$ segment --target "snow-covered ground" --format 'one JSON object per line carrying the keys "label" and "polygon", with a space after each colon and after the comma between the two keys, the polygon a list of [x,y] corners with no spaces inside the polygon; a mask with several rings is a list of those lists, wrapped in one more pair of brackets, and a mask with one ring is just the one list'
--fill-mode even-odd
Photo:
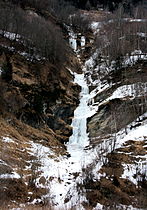
{"label": "snow-covered ground", "polygon": [[[137,127],[134,125],[138,124],[138,119],[137,119],[126,127],[126,128],[121,130],[117,133],[113,134],[107,138],[103,139],[96,147],[94,151],[95,152],[95,156],[97,160],[97,163],[93,169],[93,173],[95,174],[95,179],[99,179],[104,176],[105,178],[105,174],[96,173],[102,168],[103,164],[107,162],[107,154],[112,152],[115,149],[123,148],[125,143],[130,140],[139,141],[147,141],[147,120],[142,119],[146,119],[147,113],[143,114],[145,115],[140,116],[140,120],[142,120],[141,125]],[[139,169],[139,174],[146,174],[146,179],[147,177],[147,153],[144,155],[139,155],[138,157],[140,161],[136,163],[128,164],[124,164],[124,172],[122,176],[122,178],[124,178],[128,179],[137,185],[139,179],[138,177],[134,178]],[[93,139],[95,139],[95,141],[100,138],[101,137],[98,137]],[[137,157],[136,155],[135,158],[137,158]],[[132,128],[133,125],[134,127]]]}
{"label": "snow-covered ground", "polygon": [[[37,179],[36,184],[39,188],[40,187],[48,188],[48,194],[43,198],[49,200],[56,209],[69,209],[74,206],[76,206],[75,209],[85,209],[81,206],[82,201],[86,201],[84,191],[78,190],[78,184],[82,183],[85,176],[85,173],[81,170],[96,160],[96,164],[93,169],[95,179],[99,179],[106,174],[96,173],[100,170],[107,158],[106,159],[107,154],[112,151],[113,143],[113,135],[109,138],[104,140],[98,145],[93,149],[84,150],[84,145],[88,145],[88,141],[87,134],[83,128],[81,124],[77,133],[84,132],[85,138],[83,143],[78,141],[83,141],[83,138],[78,138],[76,134],[74,133],[69,142],[67,146],[67,149],[70,155],[70,158],[59,156],[61,157],[55,157],[54,153],[47,147],[32,142],[32,154],[36,156],[41,165],[42,166],[36,170],[41,171],[40,178]],[[137,118],[134,122],[127,126],[126,130],[123,129],[114,136],[116,136],[115,149],[123,147],[124,143],[130,140],[144,140],[147,136],[147,120],[142,120],[147,116],[147,114],[143,114],[140,118],[142,122],[141,126],[131,129],[131,125],[135,125],[137,122]],[[121,178],[126,178],[128,179],[137,185],[138,180],[139,182],[139,177],[135,178],[136,172],[139,167],[141,173],[145,173],[146,167],[146,163],[147,155],[144,155],[138,164],[124,164],[124,172]],[[44,177],[46,181],[44,185],[39,182],[41,177]],[[98,209],[102,209],[102,205],[98,204]],[[39,200],[35,200],[34,202],[39,202]],[[78,129],[75,126],[74,129]],[[127,129],[127,135],[125,134]],[[78,122],[80,119],[77,118]]]}
{"label": "snow-covered ground", "polygon": [[[145,175],[145,179],[147,179],[147,151],[146,154],[140,155],[133,155],[136,159],[138,161],[134,161],[134,163],[130,164],[123,164],[124,171],[122,177],[128,179],[136,185],[138,185],[138,181],[142,181],[141,180],[142,175]],[[131,131],[128,127],[128,134],[123,137],[120,138],[120,132],[117,134],[118,136],[119,143],[117,143],[116,147],[118,147],[119,149],[121,144],[123,148],[124,143],[130,140],[138,141],[142,141],[147,142],[147,121],[146,119],[143,123],[142,121],[142,125],[132,130]],[[147,112],[146,114],[143,116],[147,116]]]}
{"label": "snow-covered ground", "polygon": [[3,137],[2,140],[3,142],[8,143],[14,143],[14,140],[13,139],[6,136],[7,137]]}
{"label": "snow-covered ground", "polygon": [[89,151],[84,151],[83,147],[81,147],[77,144],[68,146],[70,153],[71,157],[67,158],[68,157],[63,157],[51,158],[50,156],[52,153],[48,147],[43,146],[39,144],[34,144],[33,142],[32,146],[32,150],[36,155],[41,164],[41,167],[37,169],[42,172],[41,173],[40,177],[45,177],[46,181],[45,185],[41,184],[40,183],[39,178],[37,179],[36,184],[39,188],[40,187],[48,188],[48,193],[43,198],[43,199],[47,199],[53,205],[55,209],[70,209],[72,206],[77,205],[77,209],[82,209],[81,204],[80,202],[84,201],[85,197],[81,194],[79,192],[77,186],[78,183],[81,183],[83,178],[82,167],[85,166],[85,162],[88,163],[86,164],[91,163],[91,158],[92,158]]}
{"label": "snow-covered ground", "polygon": [[[97,77],[101,78],[100,77],[100,73],[101,74],[104,76],[113,71],[114,69],[115,71],[116,61],[112,61],[111,64],[108,60],[108,58],[100,58],[102,59],[98,61],[97,58],[98,58],[100,53],[100,48],[99,50],[97,49],[86,62],[85,65],[87,69],[87,74],[89,71],[89,73],[91,72],[88,79],[91,84],[94,85],[98,84],[97,81],[98,80],[92,80],[91,78],[92,74],[94,71],[97,72]],[[126,57],[125,55],[122,61],[122,67],[125,67],[132,66],[140,60],[147,60],[147,53],[142,53],[142,51],[140,50],[135,50],[135,51],[130,54],[132,55],[128,55],[127,53]]]}
{"label": "snow-covered ground", "polygon": [[7,38],[13,41],[16,40],[16,41],[20,41],[21,37],[19,34],[11,33],[13,32],[4,31],[0,30],[0,35],[2,35]]}
{"label": "snow-covered ground", "polygon": [[147,94],[147,83],[137,83],[129,85],[124,85],[117,88],[113,93],[107,100],[111,100],[116,98],[120,98],[131,97],[133,98],[145,95]]}
{"label": "snow-covered ground", "polygon": [[[122,99],[124,100],[130,98],[128,99],[132,100],[136,97],[138,97],[145,96],[146,98],[147,92],[147,83],[143,83],[139,82],[137,83],[136,83],[128,85],[124,85],[119,87],[113,92],[111,96],[107,98],[103,101],[99,103],[97,103],[99,106],[106,103],[111,100],[116,99]],[[95,95],[99,94],[102,91],[106,90],[108,86],[109,85],[105,85],[104,88],[101,89],[101,91],[98,91],[98,89],[93,90],[95,91]]]}
{"label": "snow-covered ground", "polygon": [[[35,48],[31,48],[32,51],[34,51],[34,54],[33,55],[27,52],[23,51],[17,51],[18,54],[24,57],[28,60],[32,62],[34,59],[38,61],[45,60],[46,58],[42,56],[41,56],[37,53],[35,53],[36,49]],[[25,44],[25,42],[21,40],[23,40],[21,35],[6,31],[2,32],[0,29],[0,35],[2,35],[6,38],[10,39],[11,41],[15,41],[14,40],[23,44],[24,46]],[[8,45],[1,44],[1,46],[7,49],[12,52],[14,52],[17,50],[13,47],[7,46]],[[2,72],[2,69],[0,66],[0,76]]]}
{"label": "snow-covered ground", "polygon": [[19,174],[15,172],[12,172],[12,174],[4,174],[0,175],[0,179],[17,179],[21,178]]}
{"label": "snow-covered ground", "polygon": [[147,53],[142,53],[142,51],[140,50],[135,50],[135,51],[130,54],[132,55],[126,55],[126,57],[123,62],[122,65],[122,66],[126,67],[127,66],[131,66],[135,64],[138,60],[147,60]]}

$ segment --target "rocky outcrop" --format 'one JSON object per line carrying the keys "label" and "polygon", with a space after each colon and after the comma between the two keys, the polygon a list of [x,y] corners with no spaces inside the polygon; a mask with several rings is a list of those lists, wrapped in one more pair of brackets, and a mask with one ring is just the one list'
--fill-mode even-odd
{"label": "rocky outcrop", "polygon": [[[146,93],[145,89],[146,83],[146,61],[139,61],[136,65],[127,68],[121,69],[116,72],[112,72],[104,78],[105,82],[107,79],[107,83],[111,84],[110,86],[96,95],[93,102],[100,104],[97,112],[95,115],[88,119],[88,128],[89,134],[91,138],[99,137],[107,135],[118,132],[132,122],[146,111],[146,102],[145,104]],[[135,96],[133,97],[125,96],[121,98],[117,97],[109,100],[107,100],[113,93],[115,91],[120,87],[125,86],[125,84],[127,88],[127,84],[132,85],[132,91],[135,91]]]}

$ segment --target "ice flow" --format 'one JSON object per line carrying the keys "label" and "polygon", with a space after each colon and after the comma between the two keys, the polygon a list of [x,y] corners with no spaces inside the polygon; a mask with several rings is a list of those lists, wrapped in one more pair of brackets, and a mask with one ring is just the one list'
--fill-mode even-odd
{"label": "ice flow", "polygon": [[88,105],[89,97],[89,89],[86,81],[84,77],[84,73],[82,74],[73,73],[75,74],[75,83],[79,84],[81,87],[80,97],[80,101],[79,105],[76,109],[74,113],[74,117],[72,122],[73,132],[73,133],[69,140],[68,146],[77,145],[80,147],[84,147],[88,145],[89,144],[87,130],[87,118],[90,111],[90,109]]}

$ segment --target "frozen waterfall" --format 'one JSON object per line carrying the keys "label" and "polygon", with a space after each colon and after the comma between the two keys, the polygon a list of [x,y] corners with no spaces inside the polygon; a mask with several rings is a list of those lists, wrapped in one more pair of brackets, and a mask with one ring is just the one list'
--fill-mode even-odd
{"label": "frozen waterfall", "polygon": [[88,107],[89,95],[89,89],[84,77],[84,72],[83,74],[79,74],[75,73],[75,83],[79,84],[81,86],[80,101],[79,105],[76,109],[74,113],[74,117],[72,122],[73,132],[73,133],[69,140],[69,144],[68,145],[78,144],[80,147],[84,147],[88,145],[89,144],[88,142],[87,125],[87,117],[90,110],[89,105]]}

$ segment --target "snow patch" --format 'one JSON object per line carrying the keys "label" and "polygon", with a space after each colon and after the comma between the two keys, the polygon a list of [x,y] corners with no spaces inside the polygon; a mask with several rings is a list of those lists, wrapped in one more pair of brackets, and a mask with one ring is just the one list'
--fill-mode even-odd
{"label": "snow patch", "polygon": [[86,43],[86,41],[85,36],[81,36],[81,47],[84,47]]}
{"label": "snow patch", "polygon": [[100,29],[102,26],[102,22],[92,22],[91,25],[91,29],[93,30],[94,34],[98,33]]}
{"label": "snow patch", "polygon": [[134,83],[136,84],[124,85],[122,86],[117,88],[110,97],[106,99],[107,101],[118,98],[132,97],[133,98],[142,96],[147,94],[147,83]]}
{"label": "snow patch", "polygon": [[75,51],[77,50],[77,36],[70,28],[69,37],[69,43],[72,49]]}
{"label": "snow patch", "polygon": [[21,36],[18,34],[10,32],[0,30],[0,35],[2,35],[7,38],[13,41],[15,40],[18,41],[20,40]]}
{"label": "snow patch", "polygon": [[143,52],[139,50],[135,50],[135,51],[130,54],[132,55],[126,55],[126,57],[122,63],[122,66],[125,67],[129,66],[130,65],[131,66],[135,64],[138,60],[147,60],[147,54],[145,53],[141,53]]}
{"label": "snow patch", "polygon": [[147,33],[137,32],[137,35],[143,38],[146,38],[147,37]]}
{"label": "snow patch", "polygon": [[141,162],[141,160],[137,163],[136,161],[136,164],[123,164],[123,167],[124,171],[121,177],[122,178],[127,179],[134,183],[136,185],[138,185],[138,183],[140,180],[141,182],[143,177],[141,176],[145,175],[146,178],[147,176],[147,168],[146,170],[147,165],[146,161],[147,161],[147,155],[142,157],[146,160],[143,161],[143,159]]}
{"label": "snow patch", "polygon": [[0,164],[8,166],[8,164],[4,161],[0,159]]}
{"label": "snow patch", "polygon": [[3,137],[2,140],[3,142],[8,143],[14,143],[14,140],[8,137]]}
{"label": "snow patch", "polygon": [[128,19],[130,23],[131,22],[147,22],[147,19]]}
{"label": "snow patch", "polygon": [[17,179],[21,178],[19,174],[15,172],[11,173],[13,174],[4,174],[0,175],[0,179]]}

